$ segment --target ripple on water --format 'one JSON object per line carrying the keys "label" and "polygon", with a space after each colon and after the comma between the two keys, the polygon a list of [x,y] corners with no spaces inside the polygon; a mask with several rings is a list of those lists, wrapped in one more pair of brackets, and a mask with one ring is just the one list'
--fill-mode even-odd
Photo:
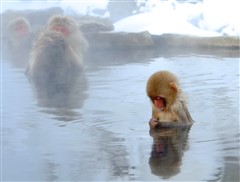
{"label": "ripple on water", "polygon": [[[120,64],[110,65],[98,63],[97,68],[91,69],[86,69],[85,76],[86,86],[83,92],[76,91],[68,97],[61,97],[66,95],[58,95],[66,105],[60,108],[49,106],[49,102],[57,97],[49,97],[41,100],[43,91],[38,96],[24,75],[24,70],[16,70],[6,61],[2,62],[3,78],[3,121],[2,125],[3,145],[3,180],[68,180],[105,181],[110,180],[183,181],[219,181],[239,181],[239,98],[239,69],[239,58],[225,58],[197,56],[176,56],[171,58],[164,57],[133,63],[124,62]],[[195,121],[187,137],[187,144],[180,153],[180,160],[170,169],[161,163],[163,159],[173,164],[176,155],[181,145],[173,145],[169,142],[180,138],[179,134],[155,137],[149,133],[148,121],[151,115],[150,103],[145,92],[146,81],[151,74],[160,70],[169,70],[178,75],[182,85],[182,89],[187,93],[189,100],[189,109]],[[161,152],[167,144],[169,146],[168,156],[155,155],[154,148]],[[161,145],[156,145],[156,141]]]}

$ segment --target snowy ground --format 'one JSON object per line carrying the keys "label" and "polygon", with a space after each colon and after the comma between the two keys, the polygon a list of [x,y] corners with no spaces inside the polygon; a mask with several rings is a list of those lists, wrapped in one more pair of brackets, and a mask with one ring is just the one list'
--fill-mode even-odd
{"label": "snowy ground", "polygon": [[240,23],[239,25],[240,11],[236,8],[240,7],[240,1],[236,0],[205,0],[201,2],[195,4],[187,3],[179,3],[173,0],[167,1],[150,1],[145,8],[143,14],[139,14],[128,17],[119,21],[115,25],[115,29],[118,31],[122,31],[124,30],[134,32],[148,30],[151,34],[174,33],[187,34],[203,36],[212,36],[227,35],[240,36]]}

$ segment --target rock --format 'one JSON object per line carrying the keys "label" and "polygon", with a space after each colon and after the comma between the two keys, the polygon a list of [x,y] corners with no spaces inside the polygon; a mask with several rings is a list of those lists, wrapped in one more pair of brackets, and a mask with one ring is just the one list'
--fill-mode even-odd
{"label": "rock", "polygon": [[154,47],[154,43],[151,36],[149,32],[132,33],[120,32],[100,32],[98,33],[86,33],[85,36],[89,42],[90,48],[97,49],[135,49],[148,48],[152,48]]}
{"label": "rock", "polygon": [[95,33],[105,31],[110,31],[114,30],[114,27],[110,19],[97,17],[95,16],[83,16],[79,18],[77,18],[77,20],[79,24],[80,30],[84,33]]}
{"label": "rock", "polygon": [[152,35],[155,45],[159,47],[170,47],[189,48],[194,48],[194,47],[206,49],[213,48],[225,48],[238,49],[239,47],[239,38],[237,37],[227,36],[207,37],[202,37],[185,35],[171,34],[165,34],[161,35]]}

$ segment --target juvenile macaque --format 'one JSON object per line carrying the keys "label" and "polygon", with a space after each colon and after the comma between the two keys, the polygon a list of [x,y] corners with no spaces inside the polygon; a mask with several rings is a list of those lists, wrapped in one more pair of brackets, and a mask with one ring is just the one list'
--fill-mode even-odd
{"label": "juvenile macaque", "polygon": [[189,112],[186,105],[186,100],[179,86],[179,82],[176,76],[173,74],[167,71],[160,71],[155,73],[148,79],[147,84],[147,89],[146,87],[147,94],[151,101],[152,105],[152,118],[149,122],[150,128],[154,128],[161,124],[161,123],[170,122],[174,124],[191,124],[193,121]]}
{"label": "juvenile macaque", "polygon": [[9,23],[7,28],[8,32],[7,31],[9,43],[11,47],[9,48],[18,48],[16,47],[22,48],[19,46],[24,46],[30,38],[31,34],[31,28],[29,23],[27,19],[23,17],[19,17],[19,18],[14,19]]}
{"label": "juvenile macaque", "polygon": [[29,66],[27,70],[27,74],[35,81],[45,82],[50,80],[55,81],[62,81],[67,79],[73,75],[73,73],[79,73],[83,68],[83,58],[84,52],[87,47],[87,43],[79,29],[77,24],[75,20],[69,17],[57,15],[51,18],[48,22],[47,26],[43,32],[39,36],[35,42],[32,49]]}

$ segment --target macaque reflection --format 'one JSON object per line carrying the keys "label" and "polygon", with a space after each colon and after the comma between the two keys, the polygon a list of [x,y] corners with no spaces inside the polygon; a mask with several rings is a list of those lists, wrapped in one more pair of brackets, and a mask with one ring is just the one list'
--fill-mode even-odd
{"label": "macaque reflection", "polygon": [[66,82],[62,83],[56,82],[49,82],[45,84],[47,85],[40,84],[42,85],[32,83],[32,86],[35,93],[38,101],[38,105],[42,107],[53,108],[63,108],[72,109],[81,108],[83,104],[83,103],[87,96],[86,91],[88,86],[87,83],[86,79],[84,75],[79,76],[71,79]]}
{"label": "macaque reflection", "polygon": [[150,134],[153,138],[153,142],[151,155],[149,161],[150,168],[152,173],[165,179],[169,178],[176,175],[180,172],[180,168],[183,155],[185,150],[187,149],[188,135],[190,128],[191,127],[172,127],[166,128],[162,127],[162,128],[158,127],[160,128],[150,130]]}
{"label": "macaque reflection", "polygon": [[149,122],[150,128],[154,128],[159,126],[162,123],[167,122],[171,122],[177,124],[177,125],[182,124],[191,125],[193,121],[189,112],[186,105],[186,99],[185,99],[181,89],[180,90],[179,82],[176,76],[173,74],[167,71],[160,71],[155,73],[148,79],[147,84],[147,94],[151,101],[152,105],[152,118]]}
{"label": "macaque reflection", "polygon": [[51,81],[56,82],[67,82],[77,75],[82,72],[83,68],[83,63],[84,53],[87,47],[87,43],[79,29],[77,24],[75,20],[69,17],[57,15],[50,18],[50,19],[46,28],[39,36],[33,46],[31,54],[29,66],[27,70],[27,73],[33,82],[40,84]]}

